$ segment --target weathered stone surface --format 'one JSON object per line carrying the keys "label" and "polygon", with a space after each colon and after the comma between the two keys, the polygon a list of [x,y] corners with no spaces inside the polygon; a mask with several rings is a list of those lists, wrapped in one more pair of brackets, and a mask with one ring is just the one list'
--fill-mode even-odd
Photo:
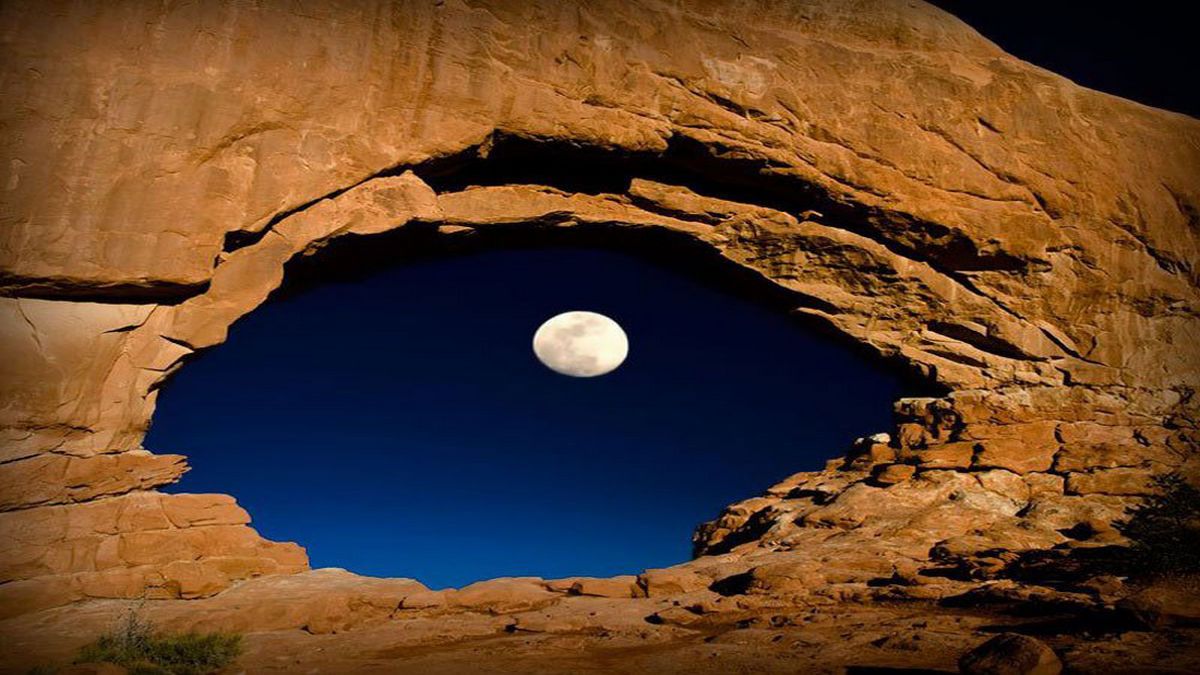
{"label": "weathered stone surface", "polygon": [[785,596],[807,595],[821,587],[828,581],[814,560],[770,562],[756,567],[745,574],[744,587],[734,589],[751,594]]}
{"label": "weathered stone surface", "polygon": [[[494,605],[433,604],[420,608],[407,606],[411,598],[432,593],[410,579],[371,579],[332,569],[252,579],[210,598],[196,600],[92,601],[0,621],[9,649],[0,652],[0,670],[18,672],[62,662],[132,607],[166,631],[233,630],[244,632],[247,651],[233,667],[248,671],[361,672],[375,669],[457,673],[485,669],[499,673],[571,672],[580,668],[627,672],[814,672],[890,668],[951,671],[961,656],[993,638],[997,623],[1012,620],[996,613],[940,607],[926,602],[973,588],[971,584],[921,575],[917,564],[896,567],[883,558],[858,556],[847,569],[858,570],[857,577],[813,573],[813,564],[832,569],[839,554],[822,563],[795,552],[763,555],[754,569],[718,583],[720,594],[706,590],[656,598],[602,598],[551,592],[533,608],[497,614]],[[1100,644],[1094,634],[1057,633],[1054,645],[1070,655],[1069,665],[1152,662],[1174,672],[1190,672],[1200,656],[1187,650],[1192,630],[1180,623],[1169,638],[1131,643],[1127,636]],[[987,597],[1028,596],[1028,608],[1045,607],[1060,619],[1065,595],[1004,582],[992,586]],[[492,592],[504,586],[557,587],[557,582],[518,578],[485,584]],[[1013,658],[1013,650],[1002,650],[1000,666],[1027,665],[1032,659]],[[902,585],[856,582],[867,574],[888,575]],[[1033,618],[1026,611],[1018,621],[1025,624]]]}
{"label": "weathered stone surface", "polygon": [[911,465],[901,464],[890,464],[882,467],[874,476],[876,482],[882,485],[892,485],[906,481],[912,478],[916,472],[916,467]]}
{"label": "weathered stone surface", "polygon": [[625,575],[609,578],[581,578],[571,584],[568,592],[574,595],[615,598],[626,598],[637,597],[642,594],[637,583],[637,577],[632,575]]}
{"label": "weathered stone surface", "polygon": [[1187,456],[1187,452],[1173,449],[1166,443],[1171,436],[1169,430],[1159,427],[1112,426],[1086,422],[1076,422],[1061,425],[1058,430],[1062,445],[1062,449],[1055,459],[1054,469],[1060,472],[1081,471],[1096,468],[1140,467],[1159,470],[1180,465]]}
{"label": "weathered stone surface", "polygon": [[167,498],[163,499],[161,503],[164,515],[177,528],[201,525],[234,525],[249,524],[250,517],[236,502],[232,497],[225,495],[195,494],[174,494]]}
{"label": "weathered stone surface", "polygon": [[298,571],[307,567],[307,556],[296,544],[268,542],[247,526],[248,516],[228,495],[171,495],[139,491],[123,495],[81,503],[0,513],[0,537],[11,544],[0,549],[0,616],[88,597],[204,597],[225,589],[234,581],[260,575]]}
{"label": "weathered stone surface", "polygon": [[457,590],[447,591],[447,603],[453,606],[485,610],[497,613],[509,613],[528,610],[553,601],[556,595],[548,590],[541,578],[531,577],[516,577],[491,579],[474,583]]}
{"label": "weathered stone surface", "polygon": [[151,488],[175,482],[187,469],[185,458],[180,455],[156,455],[145,452],[127,452],[114,455],[104,455],[82,458],[53,454],[45,454],[9,463],[0,474],[0,511],[23,507],[85,501],[103,496]]}
{"label": "weathered stone surface", "polygon": [[561,590],[537,577],[515,577],[491,579],[474,583],[459,589],[449,589],[438,591],[423,590],[407,595],[397,607],[404,610],[453,609],[465,609],[495,613],[510,613],[526,611],[554,602]]}
{"label": "weathered stone surface", "polygon": [[1040,444],[1024,437],[1010,437],[986,440],[979,443],[979,451],[972,462],[976,467],[1005,469],[1021,474],[1039,471],[1044,472],[1051,469],[1058,448],[1057,444]]}
{"label": "weathered stone surface", "polygon": [[1066,494],[1079,494],[1083,495],[1094,494],[1121,495],[1148,495],[1154,492],[1155,488],[1151,480],[1151,474],[1145,470],[1129,468],[1115,468],[1111,469],[1097,469],[1084,473],[1071,472],[1066,475]]}
{"label": "weathered stone surface", "polygon": [[602,635],[627,634],[645,631],[649,626],[647,616],[658,604],[644,600],[632,602],[627,598],[611,599],[583,596],[572,596],[550,606],[512,615],[512,623],[506,629],[513,633],[544,633],[563,634],[575,637],[582,635]]}
{"label": "weathered stone surface", "polygon": [[313,634],[338,633],[387,620],[407,595],[426,590],[422,584],[410,579],[382,579],[358,576],[339,569],[327,568],[286,575],[273,575],[245,581],[216,596],[187,602],[174,611],[164,605],[166,613],[157,620],[164,630],[183,630],[244,632],[301,629]]}
{"label": "weathered stone surface", "polygon": [[1014,633],[1006,633],[997,636],[964,655],[959,663],[960,671],[966,675],[1058,675],[1062,670],[1062,663],[1049,647],[1034,638]]}
{"label": "weathered stone surface", "polygon": [[677,568],[655,569],[646,570],[637,577],[637,584],[647,596],[652,597],[678,595],[706,588],[711,584],[712,580],[686,568],[678,567]]}
{"label": "weathered stone surface", "polygon": [[876,437],[869,437],[857,439],[848,452],[846,458],[850,467],[865,468],[894,462],[898,459],[897,450],[888,443],[890,439],[888,434],[877,434]]}

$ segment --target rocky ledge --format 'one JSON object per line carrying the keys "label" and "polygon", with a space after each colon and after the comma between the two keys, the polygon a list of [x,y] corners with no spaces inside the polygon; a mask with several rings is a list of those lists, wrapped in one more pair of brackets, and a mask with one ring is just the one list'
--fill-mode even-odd
{"label": "rocky ledge", "polygon": [[1065,665],[1075,673],[1154,664],[1157,672],[1194,672],[1200,664],[1200,615],[1196,580],[1125,589],[1118,580],[1069,590],[1053,585],[996,580],[981,583],[934,577],[922,579],[903,567],[887,570],[880,564],[873,578],[853,559],[844,565],[829,561],[818,573],[803,556],[751,556],[737,560],[711,560],[624,577],[545,580],[531,577],[495,579],[460,588],[433,592],[412,579],[370,579],[332,568],[246,580],[215,596],[203,600],[89,601],[0,621],[8,646],[0,666],[10,673],[69,663],[76,649],[113,624],[115,618],[134,608],[165,631],[236,631],[245,633],[247,650],[237,663],[249,672],[481,672],[512,673],[601,671],[606,672],[872,672],[898,668],[977,673],[1057,673]]}

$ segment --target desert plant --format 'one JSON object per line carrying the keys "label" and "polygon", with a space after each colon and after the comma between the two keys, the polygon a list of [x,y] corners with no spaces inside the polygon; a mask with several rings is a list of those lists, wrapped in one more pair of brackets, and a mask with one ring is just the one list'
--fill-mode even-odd
{"label": "desert plant", "polygon": [[1154,480],[1158,491],[1132,510],[1126,521],[1117,524],[1117,528],[1130,542],[1130,553],[1136,569],[1143,575],[1151,577],[1200,573],[1200,490],[1176,473],[1158,475]]}
{"label": "desert plant", "polygon": [[202,675],[216,671],[233,661],[241,652],[241,636],[236,634],[194,632],[174,634],[157,631],[152,623],[140,614],[141,605],[137,605],[126,612],[114,628],[80,650],[75,663],[114,663],[128,669],[132,675]]}

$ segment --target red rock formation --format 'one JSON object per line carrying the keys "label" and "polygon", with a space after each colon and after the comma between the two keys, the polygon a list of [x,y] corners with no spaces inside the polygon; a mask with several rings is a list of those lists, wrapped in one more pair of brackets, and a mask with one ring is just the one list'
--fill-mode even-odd
{"label": "red rock formation", "polygon": [[[1072,527],[1106,533],[1158,471],[1195,471],[1200,366],[1200,122],[1084,88],[1011,57],[947,14],[926,5],[900,2],[692,3],[677,7],[645,2],[442,2],[103,4],[16,1],[0,7],[4,108],[0,113],[0,351],[0,537],[0,604],[9,615],[87,597],[210,596],[239,578],[305,568],[301,550],[257,538],[244,513],[225,497],[155,493],[184,470],[181,458],[141,450],[159,385],[195,352],[223,342],[229,325],[261,304],[283,281],[287,263],[340,239],[417,231],[454,241],[579,231],[612,239],[656,232],[688,255],[721,257],[787,293],[796,312],[947,388],[945,397],[898,401],[896,428],[866,439],[823,472],[798,475],[728,510],[696,534],[698,559],[665,577],[642,576],[641,592],[732,580],[754,594],[842,593],[878,576],[914,579],[918,567],[1063,543]],[[598,168],[613,180],[582,192],[572,178]],[[950,592],[912,583],[896,591],[928,597]]]}

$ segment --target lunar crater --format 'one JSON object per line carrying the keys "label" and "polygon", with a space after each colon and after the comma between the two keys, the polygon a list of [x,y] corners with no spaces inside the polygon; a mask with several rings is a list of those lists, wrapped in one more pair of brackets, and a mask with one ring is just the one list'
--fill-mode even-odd
{"label": "lunar crater", "polygon": [[613,371],[623,363],[628,353],[628,338],[619,324],[609,317],[591,311],[568,311],[550,318],[539,327],[533,338],[533,350],[539,361],[555,372],[572,377],[596,377]]}

